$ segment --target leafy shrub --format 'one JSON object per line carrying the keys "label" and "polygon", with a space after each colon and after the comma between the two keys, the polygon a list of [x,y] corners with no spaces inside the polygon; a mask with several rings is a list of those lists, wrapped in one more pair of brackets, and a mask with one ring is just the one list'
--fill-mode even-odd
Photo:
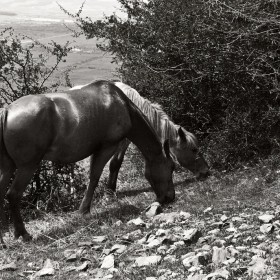
{"label": "leafy shrub", "polygon": [[[1,105],[4,106],[23,96],[30,94],[41,94],[50,91],[56,91],[60,85],[71,86],[68,69],[64,72],[60,73],[58,67],[60,63],[65,61],[65,58],[71,49],[68,42],[63,46],[52,42],[48,46],[29,38],[33,42],[24,46],[20,41],[27,38],[22,35],[15,35],[13,28],[6,28],[0,35],[2,39],[0,42],[0,97]],[[85,188],[84,177],[83,178],[84,171],[81,167],[75,164],[67,165],[59,165],[51,162],[43,161],[34,176],[30,184],[24,197],[25,208],[35,208],[46,211],[49,210],[57,210],[62,208],[65,210],[71,209],[77,205],[77,201],[82,192]]]}
{"label": "leafy shrub", "polygon": [[82,19],[80,12],[72,16],[83,33],[89,38],[96,37],[102,40],[99,45],[100,49],[113,54],[114,60],[119,66],[118,70],[123,81],[134,87],[144,96],[161,104],[175,122],[198,135],[213,165],[218,168],[231,168],[248,161],[257,159],[274,151],[279,151],[279,77],[280,55],[279,43],[280,37],[280,2],[268,0],[228,0],[224,1],[208,0],[152,0],[148,1],[136,0],[119,0],[122,6],[123,16],[111,15],[94,22],[88,17]]}

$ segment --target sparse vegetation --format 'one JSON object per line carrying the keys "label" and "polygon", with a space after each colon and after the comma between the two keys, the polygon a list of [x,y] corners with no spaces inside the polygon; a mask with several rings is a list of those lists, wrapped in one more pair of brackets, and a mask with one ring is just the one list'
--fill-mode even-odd
{"label": "sparse vegetation", "polygon": [[[0,90],[1,103],[8,104],[23,96],[30,94],[39,94],[48,92],[56,91],[63,82],[62,79],[53,80],[54,73],[58,71],[59,64],[65,62],[65,58],[71,50],[71,48],[68,41],[64,47],[54,42],[47,45],[42,44],[38,41],[29,38],[32,43],[26,46],[22,45],[21,40],[26,39],[25,35],[15,35],[13,28],[8,28],[0,33],[1,39],[0,58],[1,63],[0,74],[1,85]],[[67,77],[70,73],[66,72],[60,74],[66,77],[64,81],[68,87],[71,86]],[[49,66],[46,64],[51,58],[55,58],[53,65]],[[41,53],[36,56],[34,49],[39,48]]]}

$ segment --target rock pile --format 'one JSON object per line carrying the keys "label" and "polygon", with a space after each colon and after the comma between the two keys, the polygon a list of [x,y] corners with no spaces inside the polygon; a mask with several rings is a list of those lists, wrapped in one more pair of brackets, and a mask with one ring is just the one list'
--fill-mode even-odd
{"label": "rock pile", "polygon": [[[154,265],[158,265],[158,275],[145,278],[154,280],[181,279],[196,280],[219,279],[241,279],[250,276],[254,279],[274,272],[280,262],[280,234],[280,223],[278,214],[272,213],[243,213],[237,216],[231,216],[226,213],[213,215],[211,209],[206,209],[201,217],[195,217],[186,212],[180,212],[162,213],[160,206],[152,205],[147,211],[146,218],[142,217],[129,221],[126,225],[132,225],[139,229],[134,230],[127,235],[119,238],[120,243],[125,243],[129,240],[129,245],[125,245],[115,244],[104,258],[100,268],[108,268],[108,273],[102,269],[102,278],[114,277],[114,273],[125,267],[127,271],[135,269],[139,267],[144,269]],[[112,266],[114,258],[118,258],[121,254],[128,255],[116,267]],[[121,248],[121,251],[115,250],[113,248]],[[121,226],[117,222],[115,226]],[[178,268],[173,270],[172,266]],[[167,269],[168,265],[172,268]],[[108,266],[108,257],[110,260]],[[111,268],[115,269],[113,273]]]}

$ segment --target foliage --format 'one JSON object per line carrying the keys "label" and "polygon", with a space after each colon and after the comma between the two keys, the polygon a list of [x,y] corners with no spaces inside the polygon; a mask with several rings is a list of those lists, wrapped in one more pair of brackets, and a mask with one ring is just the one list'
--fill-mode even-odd
{"label": "foliage", "polygon": [[[55,91],[62,85],[71,86],[68,69],[64,72],[60,73],[58,67],[60,63],[65,61],[65,58],[71,49],[69,42],[62,46],[54,42],[46,45],[27,37],[23,35],[15,35],[13,28],[6,28],[0,35],[2,39],[0,42],[0,94],[1,106],[5,106],[23,96],[30,94],[41,94],[50,91]],[[24,198],[25,207],[30,209],[30,205],[35,208],[42,210],[56,210],[59,208],[67,209],[72,208],[77,204],[74,202],[79,194],[84,188],[82,168],[75,164],[64,166],[44,161],[40,166],[36,172],[31,183],[28,187],[28,191]],[[21,41],[27,39],[31,42],[24,46]]]}
{"label": "foliage", "polygon": [[280,18],[280,2],[268,0],[247,1],[185,0],[120,0],[122,15],[114,14],[94,22],[89,17],[83,18],[79,12],[75,15],[68,14],[73,17],[83,33],[89,38],[96,37],[100,39],[99,48],[114,55],[114,62],[119,63],[119,72],[125,82],[136,88],[144,96],[161,103],[173,120],[198,135],[213,165],[217,167],[228,168],[236,166],[242,162],[255,159],[279,149],[279,116]]}
{"label": "foliage", "polygon": [[[59,79],[51,81],[50,80],[55,71],[58,71],[58,66],[60,62],[65,62],[65,58],[71,49],[68,41],[64,47],[52,41],[51,45],[45,45],[23,35],[15,35],[12,28],[8,28],[3,31],[0,34],[2,38],[0,48],[0,79],[1,83],[0,92],[0,97],[4,103],[8,104],[23,96],[30,94],[36,94],[45,93],[47,90],[52,91],[56,91],[61,84],[62,81]],[[32,42],[24,46],[20,41],[28,39]],[[34,50],[41,49],[41,53],[37,56],[34,56]],[[48,66],[50,59],[55,59],[54,65]]]}

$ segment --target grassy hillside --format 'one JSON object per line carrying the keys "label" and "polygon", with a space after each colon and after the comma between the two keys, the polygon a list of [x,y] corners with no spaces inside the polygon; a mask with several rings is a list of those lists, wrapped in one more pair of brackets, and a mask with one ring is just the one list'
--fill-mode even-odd
{"label": "grassy hillside", "polygon": [[[279,245],[279,204],[280,174],[274,163],[280,158],[273,158],[253,168],[247,168],[231,173],[214,174],[204,181],[196,181],[191,174],[178,168],[174,176],[174,182],[176,186],[176,202],[163,207],[164,214],[186,212],[190,214],[186,220],[181,218],[170,223],[153,221],[145,216],[145,209],[154,201],[155,197],[142,173],[143,164],[141,155],[132,147],[127,154],[119,176],[117,198],[108,200],[103,194],[108,170],[106,169],[102,177],[93,202],[91,215],[83,218],[74,213],[58,214],[45,213],[39,209],[35,213],[38,218],[28,221],[27,228],[35,238],[31,243],[26,244],[21,241],[14,241],[10,232],[4,236],[8,249],[0,251],[0,279],[18,279],[19,274],[23,277],[35,276],[44,266],[45,259],[50,259],[55,268],[52,275],[46,279],[94,279],[98,275],[106,276],[113,275],[113,279],[152,279],[186,279],[195,271],[207,275],[216,272],[219,267],[228,270],[230,277],[221,279],[276,279],[280,276],[277,263],[278,253],[273,246]],[[232,263],[215,264],[213,256],[217,246],[229,250],[233,248],[238,251]],[[193,272],[182,258],[193,252],[202,252],[209,254],[207,263],[199,264]],[[100,269],[106,255],[110,255],[109,251],[115,244],[123,244],[127,246],[122,254],[114,253],[114,269]],[[264,258],[266,263],[265,277],[276,277],[270,278],[249,274],[253,255]],[[257,217],[265,213],[274,215],[274,231],[263,234],[260,230],[261,224]],[[154,255],[161,256],[161,262],[157,265],[139,268],[135,267],[135,260],[141,256],[149,257]],[[194,228],[200,231],[200,238],[190,243],[172,239],[180,237],[180,231],[186,231]],[[157,233],[159,229],[170,232],[160,244],[150,247],[148,237]],[[127,224],[131,219],[143,218],[144,225]],[[15,263],[16,269],[2,271],[1,266]],[[95,241],[97,236],[102,236],[107,239],[101,243]],[[164,278],[169,272],[174,274],[174,278]],[[223,216],[227,216],[227,221],[221,222]],[[77,269],[82,265],[87,265],[82,270]],[[72,259],[68,255],[72,252]]]}

